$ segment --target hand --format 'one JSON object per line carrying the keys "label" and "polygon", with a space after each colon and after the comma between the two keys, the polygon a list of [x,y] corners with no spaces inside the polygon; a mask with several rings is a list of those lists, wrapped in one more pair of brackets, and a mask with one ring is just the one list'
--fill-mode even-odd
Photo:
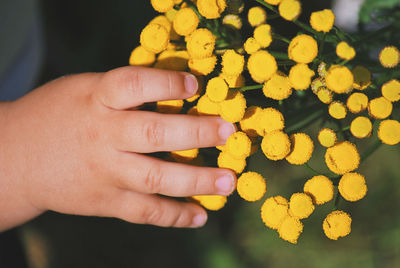
{"label": "hand", "polygon": [[207,214],[202,208],[194,204],[176,201],[162,196],[182,197],[206,194],[228,195],[234,190],[236,181],[234,173],[229,170],[205,167],[199,167],[162,161],[143,154],[160,151],[172,151],[220,145],[224,144],[228,136],[235,131],[234,126],[218,117],[207,117],[183,115],[168,115],[134,109],[144,103],[162,100],[183,99],[193,96],[197,89],[197,81],[191,74],[135,67],[124,67],[105,73],[88,73],[61,78],[44,85],[17,101],[0,104],[0,206],[0,230],[10,228],[33,218],[47,210],[70,214],[116,217],[134,223],[181,227],[200,227],[207,221]]}

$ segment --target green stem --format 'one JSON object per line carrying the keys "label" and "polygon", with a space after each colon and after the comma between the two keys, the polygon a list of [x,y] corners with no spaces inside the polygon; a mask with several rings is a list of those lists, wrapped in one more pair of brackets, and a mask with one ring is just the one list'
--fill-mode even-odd
{"label": "green stem", "polygon": [[263,86],[262,84],[258,84],[258,85],[247,86],[235,88],[229,88],[232,90],[237,90],[242,92],[246,91],[251,90],[261,89]]}
{"label": "green stem", "polygon": [[280,40],[288,44],[290,44],[290,40],[278,34],[273,33],[273,38],[279,40]]}
{"label": "green stem", "polygon": [[386,33],[395,29],[396,27],[392,24],[370,33],[366,35],[360,39],[358,41],[354,42],[353,46],[357,46],[363,44],[368,41],[372,39],[376,39],[378,36]]}
{"label": "green stem", "polygon": [[323,111],[321,109],[316,111],[309,116],[307,117],[303,120],[292,125],[287,128],[286,129],[286,133],[292,133],[301,129],[302,129],[312,123],[322,115]]}
{"label": "green stem", "polygon": [[313,168],[307,163],[303,165],[305,167],[309,170],[316,175],[320,175],[323,174],[319,172]]}
{"label": "green stem", "polygon": [[347,127],[344,127],[334,132],[337,132],[335,133],[342,132],[346,131],[350,129],[350,126],[345,126]]}
{"label": "green stem", "polygon": [[288,57],[287,53],[285,53],[274,51],[268,51],[273,57],[274,55],[274,58],[282,60],[291,60]]}
{"label": "green stem", "polygon": [[365,151],[361,156],[361,162],[365,161],[368,157],[374,153],[382,144],[383,143],[379,140],[377,140],[374,144]]}

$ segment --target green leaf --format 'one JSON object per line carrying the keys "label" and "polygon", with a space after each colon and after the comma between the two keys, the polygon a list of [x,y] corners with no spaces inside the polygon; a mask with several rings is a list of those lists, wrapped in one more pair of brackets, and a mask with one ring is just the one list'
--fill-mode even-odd
{"label": "green leaf", "polygon": [[398,4],[400,3],[400,0],[366,0],[362,6],[359,13],[359,20],[363,23],[367,23],[371,21],[372,21],[372,13],[382,9],[390,9],[394,7]]}

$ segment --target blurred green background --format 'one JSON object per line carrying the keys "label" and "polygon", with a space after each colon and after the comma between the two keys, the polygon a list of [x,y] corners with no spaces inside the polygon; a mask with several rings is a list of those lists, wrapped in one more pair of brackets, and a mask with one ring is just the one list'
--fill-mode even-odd
{"label": "blurred green background", "polygon": [[[266,160],[260,152],[252,157],[248,169],[260,171],[267,180],[268,188],[266,196],[260,202],[250,203],[241,200],[235,193],[222,211],[210,212],[208,224],[199,230],[179,230],[129,224],[116,219],[91,218],[65,215],[49,212],[17,229],[29,263],[31,267],[209,267],[316,267],[320,268],[337,267],[400,267],[400,215],[399,211],[400,197],[400,151],[398,145],[394,147],[383,146],[361,166],[360,172],[366,174],[369,190],[365,199],[357,203],[339,202],[339,208],[350,213],[353,217],[352,232],[349,236],[338,241],[331,241],[324,236],[322,229],[322,220],[334,208],[331,203],[318,207],[311,217],[304,221],[304,231],[297,246],[279,239],[275,231],[265,227],[260,218],[260,208],[264,199],[277,194],[290,198],[291,193],[301,191],[305,181],[313,175],[302,167],[289,166],[286,162],[272,163]],[[96,1],[47,1],[41,1],[46,44],[46,58],[39,84],[66,74],[94,71],[105,71],[127,64],[130,52],[138,43],[140,31],[155,14],[152,10],[149,1],[100,0]],[[305,0],[305,11],[310,12],[328,6],[330,1],[313,1]],[[322,166],[323,151],[318,145],[310,164],[315,167]],[[315,141],[316,129],[312,126],[307,132]]]}

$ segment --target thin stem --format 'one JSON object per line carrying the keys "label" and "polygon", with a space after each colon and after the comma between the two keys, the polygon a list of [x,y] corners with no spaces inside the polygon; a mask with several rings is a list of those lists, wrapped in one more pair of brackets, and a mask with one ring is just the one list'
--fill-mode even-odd
{"label": "thin stem", "polygon": [[345,126],[347,127],[344,127],[340,129],[335,131],[336,133],[341,132],[342,132],[346,131],[350,129],[350,126]]}
{"label": "thin stem", "polygon": [[274,58],[282,60],[290,60],[287,54],[288,53],[284,53],[275,51],[268,51],[273,57],[274,55]]}
{"label": "thin stem", "polygon": [[288,133],[291,133],[296,131],[302,129],[312,123],[322,115],[323,111],[322,110],[318,110],[314,112],[314,113],[307,117],[303,120],[299,122],[294,124],[286,129],[287,134]]}
{"label": "thin stem", "polygon": [[394,24],[392,24],[370,33],[366,35],[362,38],[355,42],[354,42],[353,46],[355,46],[363,44],[367,41],[371,39],[375,39],[378,36],[386,33],[390,31],[395,29],[395,28]]}
{"label": "thin stem", "polygon": [[242,92],[246,91],[251,90],[261,89],[263,86],[262,84],[258,84],[258,85],[247,86],[236,88],[229,88],[232,90],[237,90]]}
{"label": "thin stem", "polygon": [[273,33],[273,38],[284,42],[288,44],[290,44],[290,40],[278,34]]}
{"label": "thin stem", "polygon": [[307,163],[303,165],[305,167],[310,171],[316,175],[320,175],[323,174],[319,172],[313,168]]}

